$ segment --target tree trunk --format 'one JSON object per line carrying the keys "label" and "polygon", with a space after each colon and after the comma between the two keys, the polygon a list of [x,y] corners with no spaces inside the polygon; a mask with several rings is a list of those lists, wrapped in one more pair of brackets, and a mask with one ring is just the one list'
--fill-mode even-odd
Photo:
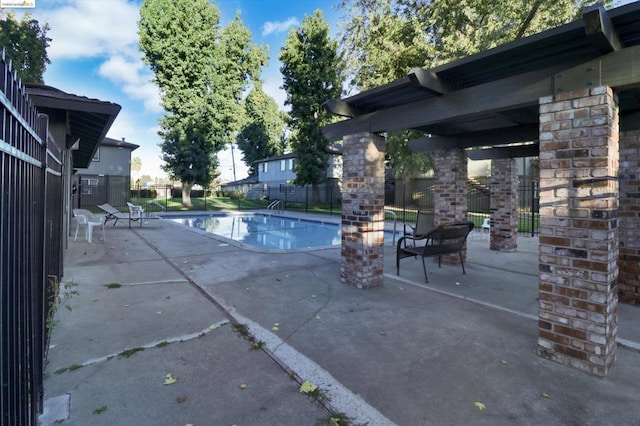
{"label": "tree trunk", "polygon": [[320,204],[320,195],[319,186],[316,184],[312,184],[312,204],[316,205]]}
{"label": "tree trunk", "polygon": [[190,195],[193,184],[188,182],[183,182],[181,183],[182,189],[182,202],[183,206],[188,208],[192,207],[191,199]]}

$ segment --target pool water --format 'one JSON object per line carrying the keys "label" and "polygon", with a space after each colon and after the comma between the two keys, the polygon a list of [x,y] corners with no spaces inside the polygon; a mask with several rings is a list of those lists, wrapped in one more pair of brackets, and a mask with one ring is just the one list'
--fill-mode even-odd
{"label": "pool water", "polygon": [[256,214],[244,214],[242,215],[210,215],[179,217],[166,217],[171,220],[178,223],[202,230],[253,246],[261,248],[289,250],[340,244],[341,240],[340,228],[336,224],[319,222],[285,217]]}
{"label": "pool water", "polygon": [[228,238],[249,245],[260,248],[286,250],[301,249],[337,245],[341,244],[341,233],[340,228],[337,224],[293,218],[260,214],[223,215],[217,214],[210,214],[208,215],[166,216],[165,219]]}

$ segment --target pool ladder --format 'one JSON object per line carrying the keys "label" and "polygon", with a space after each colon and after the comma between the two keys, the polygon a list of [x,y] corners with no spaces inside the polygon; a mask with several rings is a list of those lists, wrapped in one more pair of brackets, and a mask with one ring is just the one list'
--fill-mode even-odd
{"label": "pool ladder", "polygon": [[281,200],[274,200],[268,205],[267,209],[282,213],[284,211],[283,204]]}

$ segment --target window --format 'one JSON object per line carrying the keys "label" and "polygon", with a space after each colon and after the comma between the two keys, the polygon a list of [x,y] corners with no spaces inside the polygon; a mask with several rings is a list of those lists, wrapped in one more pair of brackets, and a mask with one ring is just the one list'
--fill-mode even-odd
{"label": "window", "polygon": [[269,163],[265,162],[260,164],[262,164],[262,171],[263,173],[267,173],[268,171],[268,164]]}
{"label": "window", "polygon": [[294,159],[289,159],[289,164],[288,169],[290,170],[294,170]]}
{"label": "window", "polygon": [[286,159],[285,161],[284,159],[280,161],[280,169],[281,171],[285,171],[286,169]]}
{"label": "window", "polygon": [[95,152],[94,157],[93,155],[92,161],[97,162],[101,161],[100,160],[100,148],[98,147]]}

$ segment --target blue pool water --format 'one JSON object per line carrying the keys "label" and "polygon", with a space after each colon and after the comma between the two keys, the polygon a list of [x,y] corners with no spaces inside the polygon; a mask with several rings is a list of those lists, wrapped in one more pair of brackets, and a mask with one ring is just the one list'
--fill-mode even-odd
{"label": "blue pool water", "polygon": [[341,240],[340,229],[336,224],[319,222],[276,216],[258,214],[224,215],[207,215],[176,217],[166,217],[175,222],[225,237],[242,243],[261,248],[289,250],[340,244]]}
{"label": "blue pool water", "polygon": [[337,224],[293,218],[260,214],[242,214],[236,215],[210,214],[203,215],[166,216],[165,219],[199,229],[259,248],[288,250],[337,245],[341,243],[341,235],[340,228]]}

